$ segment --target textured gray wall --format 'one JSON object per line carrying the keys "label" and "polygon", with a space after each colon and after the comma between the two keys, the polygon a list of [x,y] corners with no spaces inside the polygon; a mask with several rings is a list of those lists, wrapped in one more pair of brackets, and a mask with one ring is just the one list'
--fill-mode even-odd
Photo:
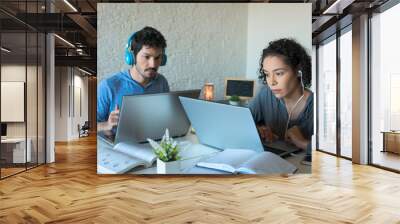
{"label": "textured gray wall", "polygon": [[216,95],[219,99],[223,96],[224,84],[224,77],[245,76],[246,68],[247,4],[181,4],[177,3],[165,4],[147,4],[143,3],[129,4],[118,4],[98,3],[98,82],[117,71],[128,68],[123,59],[124,48],[128,38],[132,33],[146,26],[152,26],[162,32],[167,41],[168,64],[160,69],[160,73],[166,76],[170,84],[171,90],[179,90],[197,88],[201,88],[205,82],[214,82],[216,87]]}
{"label": "textured gray wall", "polygon": [[223,98],[224,77],[239,77],[256,79],[259,59],[262,49],[271,41],[278,38],[289,37],[296,38],[311,54],[311,4],[269,4],[255,3],[251,4],[243,3],[162,3],[158,4],[140,3],[98,3],[98,81],[128,67],[124,62],[124,48],[128,38],[132,33],[146,26],[152,26],[161,31],[167,40],[167,48],[168,62],[166,66],[160,68],[160,73],[166,76],[170,84],[171,90],[179,90],[201,88],[205,82],[211,82],[216,85],[216,98]]}

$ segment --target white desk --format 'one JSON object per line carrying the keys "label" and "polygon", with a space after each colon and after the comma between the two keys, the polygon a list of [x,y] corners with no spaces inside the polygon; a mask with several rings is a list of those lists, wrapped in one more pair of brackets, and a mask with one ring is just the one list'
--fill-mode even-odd
{"label": "white desk", "polygon": [[[180,142],[185,142],[190,147],[183,147],[185,148],[180,154],[182,158],[181,165],[180,174],[231,174],[226,172],[203,168],[195,166],[198,162],[214,155],[221,151],[218,149],[212,148],[204,145],[198,144],[198,140],[196,136],[192,134],[188,134],[186,137],[174,139]],[[307,166],[300,163],[306,152],[301,152],[284,159],[294,165],[299,169],[296,173],[311,173],[311,166]],[[130,170],[125,173],[134,174],[157,174],[157,168],[155,162],[151,167],[147,168],[143,168],[143,166],[137,167]],[[112,149],[113,145],[108,143],[102,137],[98,137],[97,153],[99,158],[99,153],[102,153],[102,149],[105,148]],[[98,173],[101,174],[101,168],[98,163]]]}
{"label": "white desk", "polygon": [[[31,145],[32,143],[30,138],[27,138],[25,143],[25,138],[4,138],[6,139],[1,139],[2,149],[3,153],[4,152],[11,149],[8,147],[12,147],[12,163],[20,163],[31,162]],[[27,142],[26,152],[25,150],[25,146]],[[6,146],[6,149],[2,148]],[[25,161],[25,158],[27,158],[27,161]]]}
{"label": "white desk", "polygon": [[[188,171],[192,169],[199,160],[204,159],[211,156],[221,151],[220,150],[202,145],[198,144],[198,140],[196,136],[192,134],[188,134],[187,136],[180,138],[176,138],[175,140],[180,142],[184,149],[180,153],[181,158],[180,169],[182,174],[192,173]],[[157,174],[157,168],[155,162],[152,167],[147,168],[139,167],[134,168],[126,173],[135,174]],[[109,149],[113,146],[100,137],[98,137],[98,141],[97,150],[98,153],[103,153],[102,149],[107,148]],[[199,173],[210,173],[210,169],[206,169]],[[98,163],[98,171],[100,175],[102,169]],[[226,173],[224,172],[220,172],[216,171],[219,173]],[[149,146],[149,144],[143,144]]]}

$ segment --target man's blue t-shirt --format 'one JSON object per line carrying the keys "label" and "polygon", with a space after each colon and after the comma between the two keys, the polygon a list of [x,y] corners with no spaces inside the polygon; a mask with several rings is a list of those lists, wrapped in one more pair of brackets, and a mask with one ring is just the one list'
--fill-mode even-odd
{"label": "man's blue t-shirt", "polygon": [[160,74],[157,75],[156,78],[151,81],[143,88],[139,83],[132,79],[128,69],[117,73],[106,79],[102,80],[98,86],[97,93],[97,122],[102,122],[107,121],[110,113],[115,110],[116,105],[121,109],[122,101],[122,97],[126,95],[132,95],[145,94],[158,93],[169,92],[169,86],[167,81],[165,77]]}

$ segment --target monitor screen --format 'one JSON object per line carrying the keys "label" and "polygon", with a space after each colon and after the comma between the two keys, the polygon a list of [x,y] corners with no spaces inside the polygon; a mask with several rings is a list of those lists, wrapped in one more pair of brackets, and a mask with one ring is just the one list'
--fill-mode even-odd
{"label": "monitor screen", "polygon": [[1,123],[1,136],[7,136],[7,124],[5,123]]}
{"label": "monitor screen", "polygon": [[254,80],[239,80],[230,79],[226,80],[226,91],[225,95],[227,96],[231,96],[235,95],[241,97],[249,97],[249,98],[253,97],[254,93]]}

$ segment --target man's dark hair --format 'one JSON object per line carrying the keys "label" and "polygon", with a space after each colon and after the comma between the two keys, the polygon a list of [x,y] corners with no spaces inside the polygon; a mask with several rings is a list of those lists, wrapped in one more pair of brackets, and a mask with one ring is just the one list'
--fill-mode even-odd
{"label": "man's dark hair", "polygon": [[144,44],[145,45],[154,48],[160,48],[164,50],[167,46],[166,41],[163,35],[157,30],[152,27],[144,27],[143,29],[135,33],[134,37],[132,40],[131,46],[131,50],[133,51],[135,58],[137,54],[142,48]]}
{"label": "man's dark hair", "polygon": [[285,63],[291,67],[296,75],[299,69],[302,73],[302,80],[305,87],[309,87],[311,84],[311,58],[303,47],[298,43],[292,39],[283,38],[270,42],[267,48],[263,49],[260,61],[259,78],[265,82],[266,81],[266,77],[263,71],[263,66],[262,64],[264,59],[269,56],[277,56],[282,57]]}

